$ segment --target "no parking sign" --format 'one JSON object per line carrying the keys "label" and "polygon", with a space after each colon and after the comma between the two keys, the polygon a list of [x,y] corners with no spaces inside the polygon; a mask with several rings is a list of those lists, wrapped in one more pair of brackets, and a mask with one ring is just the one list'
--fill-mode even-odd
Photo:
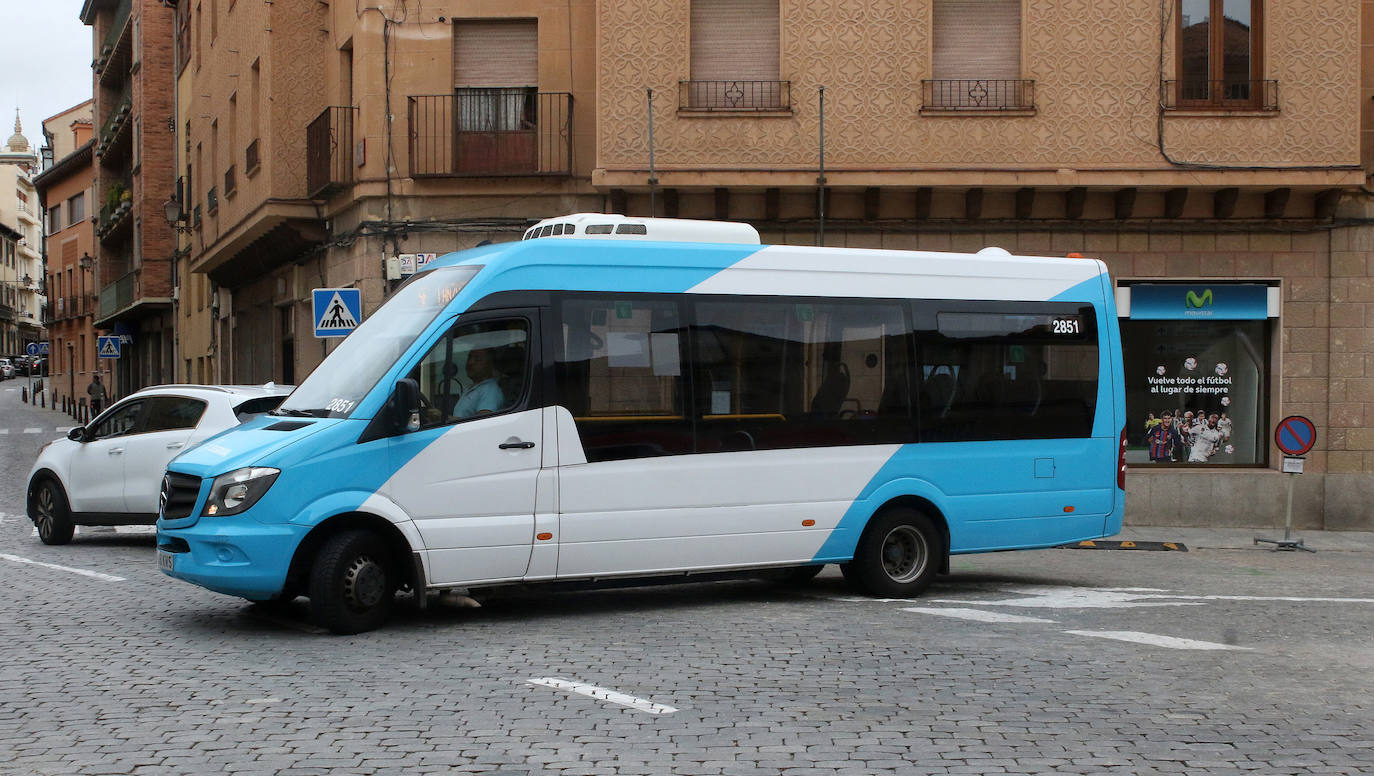
{"label": "no parking sign", "polygon": [[1316,440],[1316,431],[1315,426],[1308,418],[1301,416],[1289,416],[1280,421],[1276,427],[1274,438],[1277,446],[1284,454],[1292,456],[1300,456],[1311,450]]}

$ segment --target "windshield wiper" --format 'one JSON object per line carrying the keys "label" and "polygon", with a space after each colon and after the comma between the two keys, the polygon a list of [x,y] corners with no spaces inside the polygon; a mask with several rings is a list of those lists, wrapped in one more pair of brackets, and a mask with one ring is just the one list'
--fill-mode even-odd
{"label": "windshield wiper", "polygon": [[328,411],[323,409],[315,410],[303,410],[291,408],[280,408],[271,411],[269,414],[275,416],[308,417],[312,418],[321,417],[327,417]]}

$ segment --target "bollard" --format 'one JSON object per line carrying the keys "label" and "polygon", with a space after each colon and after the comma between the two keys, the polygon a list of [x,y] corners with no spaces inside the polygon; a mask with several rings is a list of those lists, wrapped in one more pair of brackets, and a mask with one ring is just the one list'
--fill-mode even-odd
{"label": "bollard", "polygon": [[24,403],[28,403],[28,393],[27,386],[21,387],[21,399]]}
{"label": "bollard", "polygon": [[46,408],[46,393],[39,390],[38,395],[40,407]]}

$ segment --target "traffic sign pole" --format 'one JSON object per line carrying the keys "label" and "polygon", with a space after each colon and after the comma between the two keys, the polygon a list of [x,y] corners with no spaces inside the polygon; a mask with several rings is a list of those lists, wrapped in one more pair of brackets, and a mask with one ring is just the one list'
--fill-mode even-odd
{"label": "traffic sign pole", "polygon": [[1278,540],[1255,537],[1254,544],[1266,543],[1274,544],[1273,551],[1285,551],[1300,550],[1308,552],[1316,552],[1310,548],[1305,547],[1301,539],[1291,539],[1294,478],[1303,472],[1303,455],[1312,449],[1316,440],[1316,426],[1308,419],[1302,416],[1288,416],[1278,423],[1274,434],[1275,444],[1285,455],[1283,470],[1288,476],[1284,539]]}

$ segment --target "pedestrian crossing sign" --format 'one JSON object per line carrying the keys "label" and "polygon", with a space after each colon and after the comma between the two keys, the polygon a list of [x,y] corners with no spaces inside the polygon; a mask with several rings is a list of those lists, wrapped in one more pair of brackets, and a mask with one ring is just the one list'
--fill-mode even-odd
{"label": "pedestrian crossing sign", "polygon": [[355,288],[325,288],[312,290],[312,297],[314,328],[314,336],[318,338],[347,336],[362,320],[361,291]]}
{"label": "pedestrian crossing sign", "polygon": [[118,335],[113,335],[109,336],[97,336],[97,343],[98,357],[104,359],[112,358],[116,359],[120,357],[120,344]]}

